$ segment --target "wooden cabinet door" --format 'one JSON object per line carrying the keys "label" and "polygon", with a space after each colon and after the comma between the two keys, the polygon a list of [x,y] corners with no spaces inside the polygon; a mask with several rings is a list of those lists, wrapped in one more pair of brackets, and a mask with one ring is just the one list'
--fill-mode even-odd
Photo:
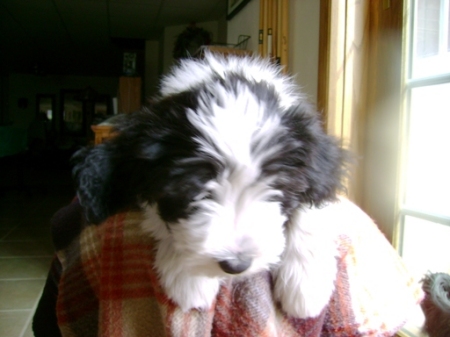
{"label": "wooden cabinet door", "polygon": [[126,77],[124,76],[119,78],[119,113],[130,113],[140,109],[142,103],[141,98],[141,94],[142,82],[140,77]]}

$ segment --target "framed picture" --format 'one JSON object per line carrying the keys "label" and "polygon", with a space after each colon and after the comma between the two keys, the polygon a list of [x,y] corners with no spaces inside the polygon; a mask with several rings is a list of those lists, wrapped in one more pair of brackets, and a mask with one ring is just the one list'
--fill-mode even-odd
{"label": "framed picture", "polygon": [[228,20],[232,19],[235,15],[245,7],[250,0],[228,0],[227,3],[227,15],[226,19]]}
{"label": "framed picture", "polygon": [[127,76],[135,76],[136,74],[136,65],[137,53],[125,52],[123,58],[123,74]]}

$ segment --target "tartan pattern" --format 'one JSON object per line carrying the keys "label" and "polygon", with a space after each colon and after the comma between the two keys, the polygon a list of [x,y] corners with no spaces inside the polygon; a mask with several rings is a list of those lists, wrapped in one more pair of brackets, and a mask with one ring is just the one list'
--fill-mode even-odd
{"label": "tartan pattern", "polygon": [[[215,302],[208,311],[192,310],[184,314],[165,294],[160,285],[154,267],[154,241],[140,229],[143,214],[136,212],[127,212],[113,216],[99,226],[87,226],[79,237],[57,255],[63,267],[59,288],[57,307],[58,323],[63,336],[106,336],[110,337],[135,336],[225,337],[238,336],[295,336],[308,337],[391,336],[404,324],[408,310],[419,302],[423,296],[419,283],[411,278],[397,254],[374,224],[361,224],[360,228],[345,228],[338,238],[339,246],[338,271],[334,292],[327,306],[318,317],[305,319],[287,317],[273,298],[272,292],[273,286],[271,276],[267,271],[242,279],[225,282],[221,287]],[[377,249],[377,264],[373,265],[369,250]],[[390,279],[389,283],[380,281],[379,279]],[[386,284],[390,287],[389,292],[385,288]]]}

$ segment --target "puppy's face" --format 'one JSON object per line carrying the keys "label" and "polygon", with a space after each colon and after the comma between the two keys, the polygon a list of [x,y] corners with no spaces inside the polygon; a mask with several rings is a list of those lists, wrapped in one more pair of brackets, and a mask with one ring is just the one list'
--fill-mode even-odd
{"label": "puppy's face", "polygon": [[[170,169],[173,173],[164,188],[164,194],[157,201],[152,211],[157,213],[166,224],[156,227],[150,223],[148,228],[157,228],[155,236],[171,235],[173,248],[186,256],[186,263],[191,263],[191,267],[201,273],[210,275],[237,274],[259,270],[277,262],[284,247],[283,226],[287,219],[287,215],[283,208],[283,192],[281,186],[275,186],[286,178],[281,172],[276,173],[273,161],[283,152],[283,145],[278,141],[288,133],[279,116],[269,113],[267,109],[275,111],[280,107],[262,102],[260,97],[237,81],[235,84],[240,94],[229,90],[217,83],[211,85],[207,92],[198,92],[194,94],[200,104],[185,110],[186,115],[185,126],[190,125],[182,134],[188,135],[188,129],[193,131],[188,137],[194,151],[186,153],[185,157],[178,159]],[[209,95],[212,89],[216,93],[213,101]],[[274,94],[264,89],[264,96]]]}
{"label": "puppy's face", "polygon": [[[230,169],[226,168],[215,177],[198,187],[198,192],[194,197],[184,200],[185,208],[173,209],[173,205],[182,198],[175,190],[173,195],[166,195],[159,202],[146,206],[147,220],[143,225],[144,229],[152,232],[155,237],[168,245],[168,250],[174,250],[178,254],[183,255],[183,265],[198,275],[213,276],[223,276],[227,274],[240,274],[264,269],[278,262],[284,247],[283,226],[287,219],[281,203],[281,193],[273,188],[269,180],[259,179],[249,166]],[[162,264],[170,266],[171,253],[163,251],[159,253],[164,255]],[[195,189],[186,182],[185,187]]]}
{"label": "puppy's face", "polygon": [[[320,204],[335,197],[342,173],[342,153],[331,138],[324,134],[316,114],[301,98],[286,94],[291,88],[284,83],[281,89],[261,78],[255,79],[237,71],[224,72],[215,70],[200,76],[206,77],[178,91],[168,93],[151,107],[126,117],[118,126],[119,135],[109,142],[93,148],[83,150],[76,155],[74,173],[77,183],[78,196],[91,222],[98,223],[110,215],[127,208],[145,208],[148,220],[142,225],[161,242],[158,254],[166,256],[169,269],[172,254],[183,255],[185,264],[200,275],[219,276],[249,273],[268,268],[279,261],[285,245],[284,229],[293,211],[297,208]],[[225,70],[237,66],[221,60]],[[181,82],[186,74],[181,70],[177,73]],[[272,69],[274,78],[279,75]]]}

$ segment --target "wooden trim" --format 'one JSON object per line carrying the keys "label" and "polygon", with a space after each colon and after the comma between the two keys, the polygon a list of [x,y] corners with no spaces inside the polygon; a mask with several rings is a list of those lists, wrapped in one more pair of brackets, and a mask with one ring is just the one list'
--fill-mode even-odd
{"label": "wooden trim", "polygon": [[282,39],[282,4],[281,0],[277,0],[279,1],[276,1],[277,5],[277,27],[276,34],[277,38],[276,43],[276,55],[277,59],[281,62]]}
{"label": "wooden trim", "polygon": [[322,119],[324,124],[325,129],[327,129],[328,105],[328,97],[329,75],[330,41],[331,1],[333,0],[320,0],[320,21],[319,44],[318,78],[317,106],[322,115]]}
{"label": "wooden trim", "polygon": [[272,62],[276,62],[280,64],[284,73],[288,72],[288,45],[289,23],[289,0],[260,0],[259,19],[258,51],[261,57],[269,57]]}
{"label": "wooden trim", "polygon": [[277,46],[278,42],[278,0],[273,0],[272,5],[271,13],[272,19],[272,26],[273,30],[272,39],[272,47],[271,51],[272,57],[275,61],[277,59],[278,53]]}
{"label": "wooden trim", "polygon": [[264,22],[265,4],[266,0],[260,0],[259,5],[260,6],[259,11],[259,25],[258,46],[258,52],[260,56],[263,56],[264,52],[265,42],[265,36],[266,32],[264,30]]}
{"label": "wooden trim", "polygon": [[267,40],[268,24],[268,20],[267,16],[268,10],[268,0],[264,0],[262,1],[263,11],[263,33],[264,31],[263,39],[263,43],[262,56],[265,57],[267,56]]}
{"label": "wooden trim", "polygon": [[[323,122],[328,133],[339,138],[342,146],[350,149],[357,158],[361,158],[363,153],[365,108],[367,92],[366,75],[365,67],[369,64],[367,51],[369,35],[368,29],[370,21],[368,15],[368,3],[355,0],[336,1],[328,0],[321,0],[320,7],[319,56],[318,83],[318,93],[317,102],[318,108],[322,113]],[[362,191],[361,177],[363,162],[353,167],[351,174],[351,179],[345,182],[349,198],[361,205]]]}

